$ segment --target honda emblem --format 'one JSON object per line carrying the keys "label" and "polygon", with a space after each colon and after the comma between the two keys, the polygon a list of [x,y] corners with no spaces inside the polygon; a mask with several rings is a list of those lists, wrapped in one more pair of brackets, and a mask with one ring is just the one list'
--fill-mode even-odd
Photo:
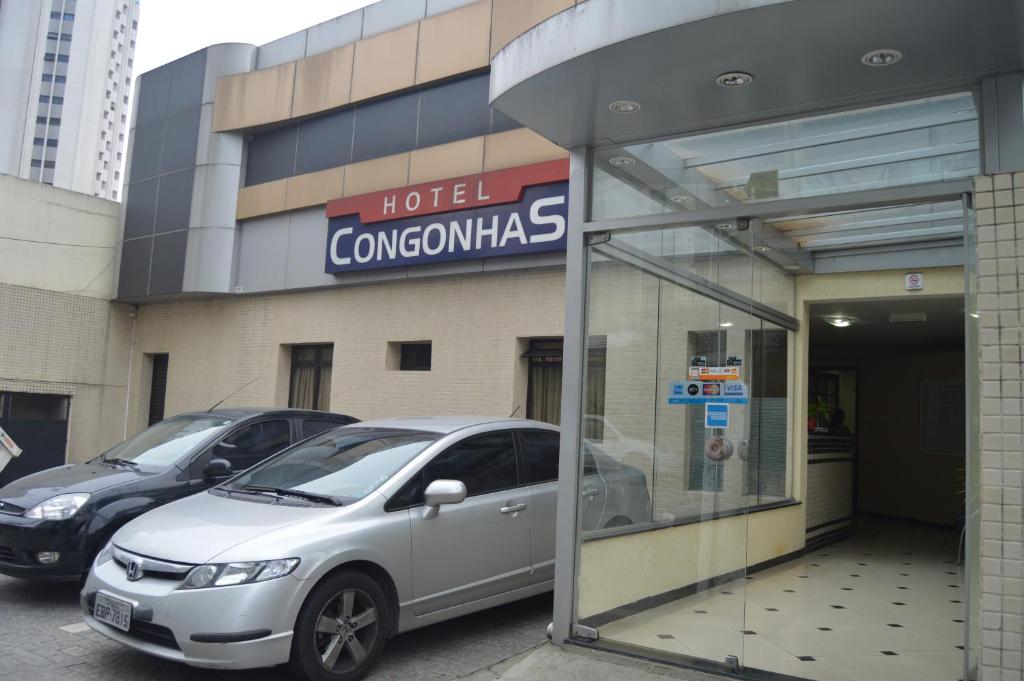
{"label": "honda emblem", "polygon": [[142,561],[136,558],[132,558],[128,563],[126,567],[126,574],[128,581],[138,581],[143,576]]}

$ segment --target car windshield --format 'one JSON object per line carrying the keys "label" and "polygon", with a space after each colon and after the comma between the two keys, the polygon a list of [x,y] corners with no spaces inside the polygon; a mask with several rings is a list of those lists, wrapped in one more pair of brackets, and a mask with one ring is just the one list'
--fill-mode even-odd
{"label": "car windshield", "polygon": [[140,466],[166,468],[192,452],[210,437],[223,431],[236,420],[222,415],[210,414],[192,414],[173,417],[157,423],[140,433],[108,450],[99,459],[100,461],[127,462]]}
{"label": "car windshield", "polygon": [[259,465],[228,482],[222,487],[234,491],[245,491],[245,487],[296,491],[325,496],[342,501],[353,501],[363,498],[375,490],[438,438],[439,434],[407,430],[373,428],[345,427],[313,438]]}

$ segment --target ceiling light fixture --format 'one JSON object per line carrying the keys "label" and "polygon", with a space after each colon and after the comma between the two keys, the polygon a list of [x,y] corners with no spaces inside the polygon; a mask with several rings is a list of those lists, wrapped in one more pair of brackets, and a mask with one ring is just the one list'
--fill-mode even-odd
{"label": "ceiling light fixture", "polygon": [[756,246],[753,250],[759,253],[765,253],[770,252],[770,248],[766,246]]}
{"label": "ceiling light fixture", "polygon": [[715,228],[721,231],[736,231],[738,226],[734,223],[730,223],[716,223]]}
{"label": "ceiling light fixture", "polygon": [[733,322],[722,322],[721,324],[720,322],[720,327],[725,328],[729,328],[735,325],[734,324]]}
{"label": "ceiling light fixture", "polygon": [[980,318],[980,313],[976,312],[970,312],[969,315],[973,318],[977,319]]}
{"label": "ceiling light fixture", "polygon": [[736,71],[734,72],[728,72],[721,74],[716,78],[716,82],[719,86],[727,88],[735,88],[747,86],[753,81],[754,77],[750,74],[745,72]]}
{"label": "ceiling light fixture", "polygon": [[638,111],[642,108],[641,104],[635,101],[629,100],[618,100],[609,104],[609,108],[613,113],[625,114],[634,113]]}
{"label": "ceiling light fixture", "polygon": [[892,49],[878,49],[869,52],[862,56],[861,61],[864,65],[871,67],[879,67],[890,66],[901,60],[903,55],[900,51]]}
{"label": "ceiling light fixture", "polygon": [[697,200],[693,196],[686,194],[677,194],[669,197],[670,201],[677,204],[687,206],[691,206],[695,204]]}
{"label": "ceiling light fixture", "polygon": [[608,160],[609,164],[616,167],[625,167],[632,166],[636,164],[636,160],[630,157],[619,156],[613,157]]}
{"label": "ceiling light fixture", "polygon": [[831,318],[826,318],[825,321],[831,325],[838,328],[844,328],[848,327],[853,323],[850,319],[842,317],[835,317]]}

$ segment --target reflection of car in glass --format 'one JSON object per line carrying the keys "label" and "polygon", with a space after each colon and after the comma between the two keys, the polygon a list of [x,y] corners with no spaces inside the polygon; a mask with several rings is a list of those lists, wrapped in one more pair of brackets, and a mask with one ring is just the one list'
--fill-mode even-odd
{"label": "reflection of car in glass", "polygon": [[646,472],[651,472],[654,459],[654,448],[650,443],[643,440],[626,438],[611,421],[602,415],[583,415],[583,438],[593,444],[597,445],[610,456],[618,461],[638,468]]}
{"label": "reflection of car in glass", "polygon": [[[239,669],[289,664],[306,679],[349,681],[367,673],[391,635],[551,590],[554,570],[559,433],[549,424],[518,419],[470,417],[427,417],[374,421],[333,430],[294,447],[208,491],[157,509],[123,527],[97,558],[81,596],[87,624],[108,637],[154,655],[202,667]],[[646,518],[649,506],[644,474],[591,450],[585,457],[584,493],[591,495],[583,515],[585,528],[626,524]]]}
{"label": "reflection of car in glass", "polygon": [[77,580],[89,569],[95,554],[121,525],[144,512],[175,499],[206,489],[293,443],[328,429],[356,421],[351,417],[321,412],[290,410],[220,409],[208,412],[183,414],[161,421],[88,462],[57,467],[29,475],[0,488],[0,574],[36,579]]}

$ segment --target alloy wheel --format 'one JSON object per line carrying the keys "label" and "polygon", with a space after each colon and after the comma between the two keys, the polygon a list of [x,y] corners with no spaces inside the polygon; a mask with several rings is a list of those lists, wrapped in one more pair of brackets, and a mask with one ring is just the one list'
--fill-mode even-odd
{"label": "alloy wheel", "polygon": [[375,646],[379,632],[377,609],[369,595],[360,589],[349,588],[340,592],[328,601],[317,618],[314,636],[314,646],[323,667],[331,673],[349,672],[359,668]]}

